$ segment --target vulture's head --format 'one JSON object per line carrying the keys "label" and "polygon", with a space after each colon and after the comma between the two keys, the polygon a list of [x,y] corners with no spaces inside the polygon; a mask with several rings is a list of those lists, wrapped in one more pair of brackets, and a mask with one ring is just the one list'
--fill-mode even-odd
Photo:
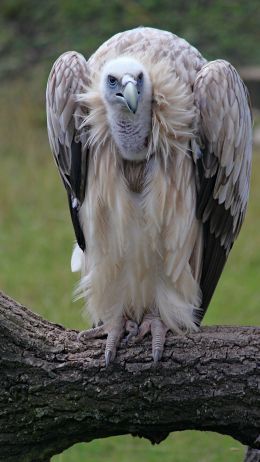
{"label": "vulture's head", "polygon": [[128,56],[124,56],[112,60],[106,63],[102,71],[100,91],[107,110],[108,119],[111,129],[112,134],[122,156],[127,159],[132,160],[143,160],[146,155],[147,140],[151,127],[151,116],[152,86],[150,78],[143,64]]}
{"label": "vulture's head", "polygon": [[118,110],[127,110],[134,114],[138,111],[142,111],[147,104],[150,104],[151,100],[151,81],[143,65],[136,60],[130,57],[124,56],[110,61],[105,65],[102,73],[101,86],[102,95],[105,100],[106,104]]}

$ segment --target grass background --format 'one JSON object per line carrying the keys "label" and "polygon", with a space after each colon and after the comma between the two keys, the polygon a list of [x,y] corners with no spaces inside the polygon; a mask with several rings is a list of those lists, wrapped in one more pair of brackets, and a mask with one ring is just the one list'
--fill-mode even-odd
{"label": "grass background", "polygon": [[[85,327],[85,322],[82,317],[82,302],[72,303],[72,291],[78,277],[70,273],[70,255],[74,236],[67,206],[66,197],[49,149],[45,124],[44,91],[47,74],[37,67],[22,78],[2,83],[0,89],[0,152],[1,170],[0,193],[1,200],[0,215],[0,286],[2,290],[50,320],[61,323],[68,327],[81,329]],[[260,325],[260,293],[259,289],[260,271],[260,153],[255,150],[250,201],[247,217],[241,233],[229,259],[209,310],[203,324],[231,324]],[[147,441],[125,436],[95,441],[87,444],[78,444],[63,453],[52,458],[52,462],[82,462],[86,460],[93,462],[129,462],[133,460],[151,462],[163,459],[164,462],[186,462],[192,460],[196,462],[229,462],[242,461],[244,449],[242,445],[230,438],[213,434],[188,431],[172,435],[159,446],[153,447]]]}

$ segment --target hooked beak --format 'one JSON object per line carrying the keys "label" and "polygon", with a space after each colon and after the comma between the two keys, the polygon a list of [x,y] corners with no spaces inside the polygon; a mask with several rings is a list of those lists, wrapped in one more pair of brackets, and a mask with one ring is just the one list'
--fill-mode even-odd
{"label": "hooked beak", "polygon": [[138,92],[135,83],[131,81],[128,81],[125,86],[122,94],[117,94],[117,96],[121,98],[122,101],[127,107],[131,112],[135,114],[138,106]]}
{"label": "hooked beak", "polygon": [[135,114],[136,111],[138,106],[138,94],[136,86],[132,81],[129,81],[126,85],[123,92],[123,96],[125,100],[127,106],[130,111]]}

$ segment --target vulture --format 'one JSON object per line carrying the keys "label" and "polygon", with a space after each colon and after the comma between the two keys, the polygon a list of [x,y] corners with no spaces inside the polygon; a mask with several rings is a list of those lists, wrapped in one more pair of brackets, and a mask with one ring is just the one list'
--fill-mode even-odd
{"label": "vulture", "polygon": [[73,251],[71,265],[73,271],[81,271],[81,278],[76,293],[86,299],[86,308],[93,322],[93,328],[79,333],[79,340],[106,336],[105,359],[106,366],[114,360],[119,343],[124,336],[124,343],[142,340],[146,334],[151,333],[153,361],[158,362],[162,357],[167,330],[177,333],[198,330],[213,294],[232,246],[239,233],[246,211],[249,193],[252,146],[252,121],[248,91],[234,67],[227,61],[220,59],[208,61],[188,42],[169,32],[147,27],[139,27],[115,35],[99,47],[87,61],[79,52],[71,51],[62,54],[53,65],[47,84],[47,123],[50,146],[68,197],[69,208],[77,242]]}

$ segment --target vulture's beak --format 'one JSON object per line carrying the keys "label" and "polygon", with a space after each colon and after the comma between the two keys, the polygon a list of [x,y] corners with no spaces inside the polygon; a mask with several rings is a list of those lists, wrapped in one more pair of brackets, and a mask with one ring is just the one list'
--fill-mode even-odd
{"label": "vulture's beak", "polygon": [[138,92],[136,86],[136,84],[131,81],[128,81],[125,86],[123,92],[123,97],[126,104],[126,105],[131,112],[135,114],[138,106]]}

